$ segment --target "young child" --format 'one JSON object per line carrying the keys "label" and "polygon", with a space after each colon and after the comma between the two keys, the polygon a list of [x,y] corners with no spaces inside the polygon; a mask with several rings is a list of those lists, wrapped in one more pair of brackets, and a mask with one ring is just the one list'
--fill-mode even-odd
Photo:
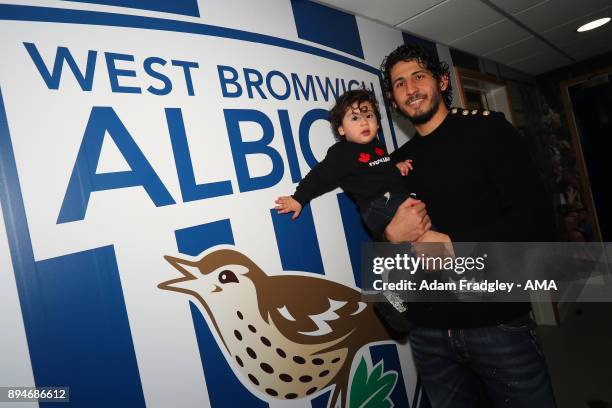
{"label": "young child", "polygon": [[362,219],[376,240],[382,240],[384,231],[400,204],[410,197],[402,177],[407,175],[412,168],[411,160],[393,164],[384,147],[377,138],[380,115],[377,102],[372,92],[364,89],[345,91],[330,111],[330,118],[332,129],[338,141],[329,148],[325,158],[308,173],[298,185],[294,195],[277,197],[276,208],[280,214],[294,212],[292,219],[296,219],[304,206],[311,200],[338,187],[342,188],[347,195],[358,205]]}

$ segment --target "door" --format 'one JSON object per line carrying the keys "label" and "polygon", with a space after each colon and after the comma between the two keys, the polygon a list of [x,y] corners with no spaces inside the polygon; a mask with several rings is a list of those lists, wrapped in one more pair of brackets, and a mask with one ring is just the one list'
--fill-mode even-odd
{"label": "door", "polygon": [[608,73],[589,80],[568,87],[569,94],[574,115],[576,127],[584,158],[586,168],[591,187],[594,204],[603,242],[612,240],[612,74]]}

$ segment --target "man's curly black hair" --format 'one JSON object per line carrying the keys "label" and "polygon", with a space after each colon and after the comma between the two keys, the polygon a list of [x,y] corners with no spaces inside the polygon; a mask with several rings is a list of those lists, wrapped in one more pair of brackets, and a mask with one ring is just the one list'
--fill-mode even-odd
{"label": "man's curly black hair", "polygon": [[393,106],[391,70],[398,62],[415,60],[424,68],[430,71],[438,82],[444,77],[448,78],[448,86],[442,93],[444,102],[447,107],[451,107],[452,97],[452,87],[450,81],[450,76],[449,65],[445,62],[439,60],[437,54],[433,53],[419,44],[414,43],[401,45],[388,55],[383,61],[380,68],[383,76],[384,86],[385,90],[384,95],[388,102]]}

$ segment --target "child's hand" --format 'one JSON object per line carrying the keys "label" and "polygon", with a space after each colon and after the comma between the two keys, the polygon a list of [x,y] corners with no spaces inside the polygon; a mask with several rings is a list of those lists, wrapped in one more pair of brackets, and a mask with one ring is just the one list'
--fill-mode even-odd
{"label": "child's hand", "polygon": [[404,176],[408,175],[411,170],[413,170],[412,160],[407,160],[400,162],[396,163],[396,166],[399,170],[401,175]]}
{"label": "child's hand", "polygon": [[294,212],[293,217],[292,215],[292,220],[295,220],[300,214],[302,209],[302,205],[296,200],[290,196],[281,196],[275,200],[277,212],[279,214],[284,214],[290,212]]}

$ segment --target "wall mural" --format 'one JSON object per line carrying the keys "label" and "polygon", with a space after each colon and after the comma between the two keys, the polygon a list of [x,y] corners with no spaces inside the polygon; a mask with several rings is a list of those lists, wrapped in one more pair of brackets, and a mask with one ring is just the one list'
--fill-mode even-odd
{"label": "wall mural", "polygon": [[0,68],[0,295],[6,305],[1,312],[11,329],[0,358],[9,370],[0,370],[0,384],[69,387],[71,407],[332,407],[426,407],[408,345],[391,341],[369,305],[360,301],[360,244],[369,240],[354,204],[340,190],[332,191],[305,208],[297,221],[274,211],[274,198],[288,194],[334,142],[326,113],[343,91],[364,86],[375,91],[383,110],[379,138],[391,151],[408,138],[393,122],[382,98],[379,65],[384,55],[404,41],[401,32],[309,1],[261,1],[256,9],[235,1],[199,0],[145,3],[132,0],[0,2],[0,43],[4,62]]}
{"label": "wall mural", "polygon": [[384,388],[370,394],[365,390],[368,382],[363,373],[363,361],[353,379],[350,406],[346,404],[347,392],[352,363],[361,347],[371,343],[390,340],[389,335],[374,312],[372,304],[362,302],[360,291],[320,277],[303,274],[268,275],[242,253],[229,249],[221,249],[210,253],[195,261],[169,256],[164,258],[184,276],[158,284],[160,289],[184,293],[197,298],[198,307],[204,311],[209,326],[214,333],[218,344],[233,367],[234,373],[247,385],[265,398],[292,399],[308,397],[334,384],[330,407],[343,400],[346,406],[358,407],[374,396],[381,404],[392,404],[388,398],[395,385],[397,373],[393,371],[382,373],[383,366],[375,368]]}

